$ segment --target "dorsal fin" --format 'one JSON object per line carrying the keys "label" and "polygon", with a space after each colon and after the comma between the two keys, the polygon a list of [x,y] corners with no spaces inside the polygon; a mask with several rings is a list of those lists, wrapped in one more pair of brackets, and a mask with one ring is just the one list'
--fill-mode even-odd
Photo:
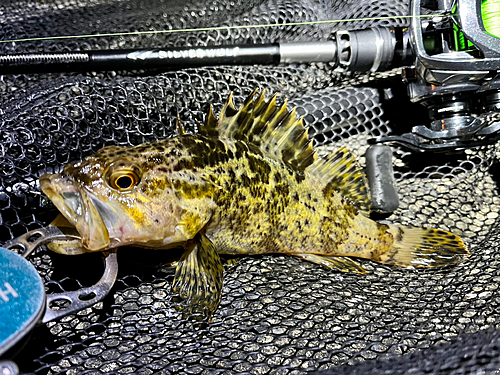
{"label": "dorsal fin", "polygon": [[180,118],[179,114],[177,114],[176,127],[176,135],[178,136],[187,134],[180,120]]}
{"label": "dorsal fin", "polygon": [[312,144],[303,123],[303,118],[298,119],[295,108],[290,112],[287,108],[287,99],[279,109],[276,104],[276,95],[266,103],[264,96],[265,90],[254,100],[257,90],[256,88],[247,98],[238,110],[234,106],[231,93],[222,109],[218,120],[214,114],[211,106],[204,125],[199,128],[200,134],[214,137],[243,140],[257,146],[269,156],[283,162],[295,170],[303,171],[307,166],[311,165],[317,157]]}
{"label": "dorsal fin", "polygon": [[339,192],[351,202],[360,211],[367,216],[370,211],[370,198],[365,175],[351,151],[344,147],[322,158],[316,160],[307,170],[315,179],[319,183],[325,194],[333,192]]}

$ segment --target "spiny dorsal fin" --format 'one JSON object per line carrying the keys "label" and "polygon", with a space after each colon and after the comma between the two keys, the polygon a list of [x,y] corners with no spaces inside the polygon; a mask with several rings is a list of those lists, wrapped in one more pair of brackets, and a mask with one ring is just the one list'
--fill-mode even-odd
{"label": "spiny dorsal fin", "polygon": [[344,147],[322,158],[316,160],[307,170],[320,184],[325,194],[335,192],[339,192],[353,204],[363,213],[368,215],[370,211],[370,198],[365,175],[351,151]]}
{"label": "spiny dorsal fin", "polygon": [[179,114],[177,114],[176,127],[176,135],[178,136],[187,134],[180,120],[180,118]]}
{"label": "spiny dorsal fin", "polygon": [[211,106],[203,126],[199,128],[199,133],[208,136],[232,139],[243,140],[257,146],[269,156],[283,162],[295,170],[303,170],[312,163],[316,157],[315,152],[303,123],[303,118],[298,119],[295,108],[290,112],[287,108],[287,99],[279,109],[276,104],[277,94],[266,103],[264,96],[265,90],[254,100],[259,89],[255,89],[247,98],[238,110],[234,106],[231,93],[223,107],[218,120],[214,114]]}
{"label": "spiny dorsal fin", "polygon": [[209,111],[206,117],[205,122],[203,125],[198,127],[198,129],[199,133],[208,136],[216,137],[218,136],[217,127],[217,119],[213,111],[213,106],[211,105],[210,104]]}

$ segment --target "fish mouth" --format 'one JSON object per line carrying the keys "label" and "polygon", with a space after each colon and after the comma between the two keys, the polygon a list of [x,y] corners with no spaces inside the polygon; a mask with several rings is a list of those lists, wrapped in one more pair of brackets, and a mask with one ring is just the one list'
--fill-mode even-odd
{"label": "fish mouth", "polygon": [[45,174],[40,179],[40,186],[42,190],[54,204],[70,224],[74,225],[82,238],[82,244],[88,251],[101,251],[110,247],[110,237],[105,224],[99,212],[86,192],[70,177],[57,174]]}

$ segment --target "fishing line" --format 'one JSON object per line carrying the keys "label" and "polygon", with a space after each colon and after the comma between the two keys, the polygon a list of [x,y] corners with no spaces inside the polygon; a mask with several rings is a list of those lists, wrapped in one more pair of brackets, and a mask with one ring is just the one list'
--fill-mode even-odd
{"label": "fishing line", "polygon": [[[500,38],[500,0],[482,0],[481,5],[481,17],[486,33],[498,38]],[[466,38],[459,24],[455,23],[453,27],[454,29],[454,37],[456,49],[462,51],[470,50],[474,48],[474,44]],[[458,10],[456,5],[453,10],[453,16],[458,18]]]}
{"label": "fishing line", "polygon": [[[139,35],[150,35],[174,33],[181,33],[206,31],[229,30],[255,28],[268,28],[288,26],[299,26],[325,24],[330,24],[348,22],[356,22],[380,20],[407,19],[414,17],[416,17],[411,15],[402,15],[398,16],[388,16],[372,17],[330,20],[309,21],[301,22],[293,22],[270,24],[244,25],[226,26],[213,27],[191,28],[167,30],[138,31],[95,34],[69,35],[59,36],[41,37],[0,40],[0,43],[16,43],[33,41],[52,40],[88,38],[122,36]],[[419,15],[418,18],[431,18],[436,17],[436,15]]]}
{"label": "fishing line", "polygon": [[486,0],[482,1],[481,8],[482,18],[484,26],[486,31],[493,36],[500,38],[500,0]]}

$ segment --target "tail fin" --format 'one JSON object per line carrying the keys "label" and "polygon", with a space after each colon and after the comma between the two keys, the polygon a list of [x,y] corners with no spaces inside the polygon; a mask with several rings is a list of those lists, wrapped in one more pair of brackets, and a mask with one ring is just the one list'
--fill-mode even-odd
{"label": "tail fin", "polygon": [[434,267],[443,267],[453,265],[457,263],[469,254],[463,241],[457,236],[449,232],[437,229],[417,228],[406,227],[397,225],[390,225],[388,231],[393,235],[394,241],[394,246],[393,250],[381,256],[380,262],[386,264],[407,267],[421,267],[425,268]]}

